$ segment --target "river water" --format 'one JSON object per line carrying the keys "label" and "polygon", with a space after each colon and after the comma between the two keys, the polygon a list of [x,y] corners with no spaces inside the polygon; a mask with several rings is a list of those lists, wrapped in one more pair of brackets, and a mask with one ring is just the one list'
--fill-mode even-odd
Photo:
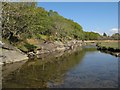
{"label": "river water", "polygon": [[[49,55],[48,54],[46,58],[37,59],[33,61],[26,62],[23,64],[18,68],[7,75],[3,78],[3,88],[46,88],[44,87],[53,88],[114,88],[118,87],[118,58],[109,54],[103,53],[99,51],[96,50],[96,48],[88,47],[83,47],[85,48],[80,48],[76,50],[62,53],[57,54]],[[3,75],[5,74],[3,69]]]}

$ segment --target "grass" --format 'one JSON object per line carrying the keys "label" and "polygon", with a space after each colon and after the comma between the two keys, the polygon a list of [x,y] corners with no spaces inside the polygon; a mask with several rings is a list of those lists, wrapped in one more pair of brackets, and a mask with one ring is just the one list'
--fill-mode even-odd
{"label": "grass", "polygon": [[120,49],[120,48],[119,46],[120,42],[119,43],[117,42],[100,42],[99,45],[100,46],[108,48],[111,47],[109,48]]}

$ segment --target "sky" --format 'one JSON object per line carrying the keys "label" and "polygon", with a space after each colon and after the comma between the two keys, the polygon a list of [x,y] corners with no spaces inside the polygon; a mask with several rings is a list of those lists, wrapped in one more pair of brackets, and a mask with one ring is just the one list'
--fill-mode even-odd
{"label": "sky", "polygon": [[48,11],[51,10],[57,11],[58,13],[66,18],[71,19],[76,22],[80,24],[83,28],[84,31],[92,31],[102,34],[105,32],[106,33],[109,35],[113,35],[111,34],[119,32],[118,31],[118,3],[116,2],[41,2],[37,3],[38,8],[39,7],[43,7],[46,10]]}

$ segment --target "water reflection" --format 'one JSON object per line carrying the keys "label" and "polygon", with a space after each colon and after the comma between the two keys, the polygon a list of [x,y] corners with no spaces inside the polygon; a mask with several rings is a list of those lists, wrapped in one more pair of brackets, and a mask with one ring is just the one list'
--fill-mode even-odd
{"label": "water reflection", "polygon": [[[101,80],[106,79],[111,81],[114,80],[114,82],[112,82],[112,86],[115,87],[117,86],[117,82],[116,78],[117,72],[115,69],[117,69],[115,65],[116,65],[115,57],[112,56],[106,56],[108,54],[103,54],[95,50],[97,49],[93,48],[84,48],[84,50],[81,49],[83,48],[79,48],[79,49],[71,51],[64,52],[54,53],[50,55],[43,55],[43,58],[37,59],[35,61],[31,61],[27,62],[20,68],[9,75],[3,79],[3,87],[6,88],[22,88],[20,87],[28,88],[30,87],[35,88],[56,87],[94,87],[91,85],[95,85],[95,82],[98,82]],[[110,60],[104,61],[102,59],[102,63],[100,60],[100,57],[98,57],[99,53],[104,60],[107,57],[109,57]],[[107,65],[108,67],[107,63],[112,65],[113,69],[110,69],[111,71],[111,73],[110,73],[109,68],[108,68],[103,65]],[[107,78],[104,73],[104,71],[109,72],[106,74],[112,74]],[[98,83],[98,86],[104,86],[102,85],[101,85]],[[92,81],[94,81],[94,84],[91,84]],[[103,67],[104,68],[101,68],[101,64]],[[99,74],[103,75],[101,76],[101,78]],[[100,62],[100,64],[97,63]],[[98,77],[95,76],[97,75]],[[110,78],[112,79],[107,79]],[[116,75],[113,75],[114,74]],[[111,83],[110,84],[111,86]]]}

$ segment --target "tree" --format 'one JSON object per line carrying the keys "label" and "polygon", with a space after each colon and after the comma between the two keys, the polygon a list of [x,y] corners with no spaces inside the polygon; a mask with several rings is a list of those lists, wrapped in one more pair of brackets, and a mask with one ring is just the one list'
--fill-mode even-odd
{"label": "tree", "polygon": [[[40,7],[36,7],[36,3],[27,3],[23,2],[15,3],[8,3],[4,2],[3,4],[2,21],[2,32],[3,38],[8,40],[14,44],[18,43],[19,45],[21,42],[22,46],[24,43],[28,43],[28,39],[34,39],[39,41],[46,40],[59,40],[64,42],[65,41],[74,39],[79,40],[85,40],[83,39],[89,40],[93,40],[98,39],[100,35],[98,33],[90,32],[84,32],[82,26],[72,20],[65,18],[55,11],[51,10],[50,11],[46,11],[44,8]],[[28,45],[26,46],[32,48],[31,47],[30,45],[28,46]]]}
{"label": "tree", "polygon": [[105,33],[103,33],[103,36],[107,36],[107,34]]}
{"label": "tree", "polygon": [[98,40],[100,38],[100,34],[99,33],[91,32],[85,32],[85,40]]}
{"label": "tree", "polygon": [[112,35],[111,38],[111,39],[115,40],[119,40],[120,38],[120,33],[116,33]]}

